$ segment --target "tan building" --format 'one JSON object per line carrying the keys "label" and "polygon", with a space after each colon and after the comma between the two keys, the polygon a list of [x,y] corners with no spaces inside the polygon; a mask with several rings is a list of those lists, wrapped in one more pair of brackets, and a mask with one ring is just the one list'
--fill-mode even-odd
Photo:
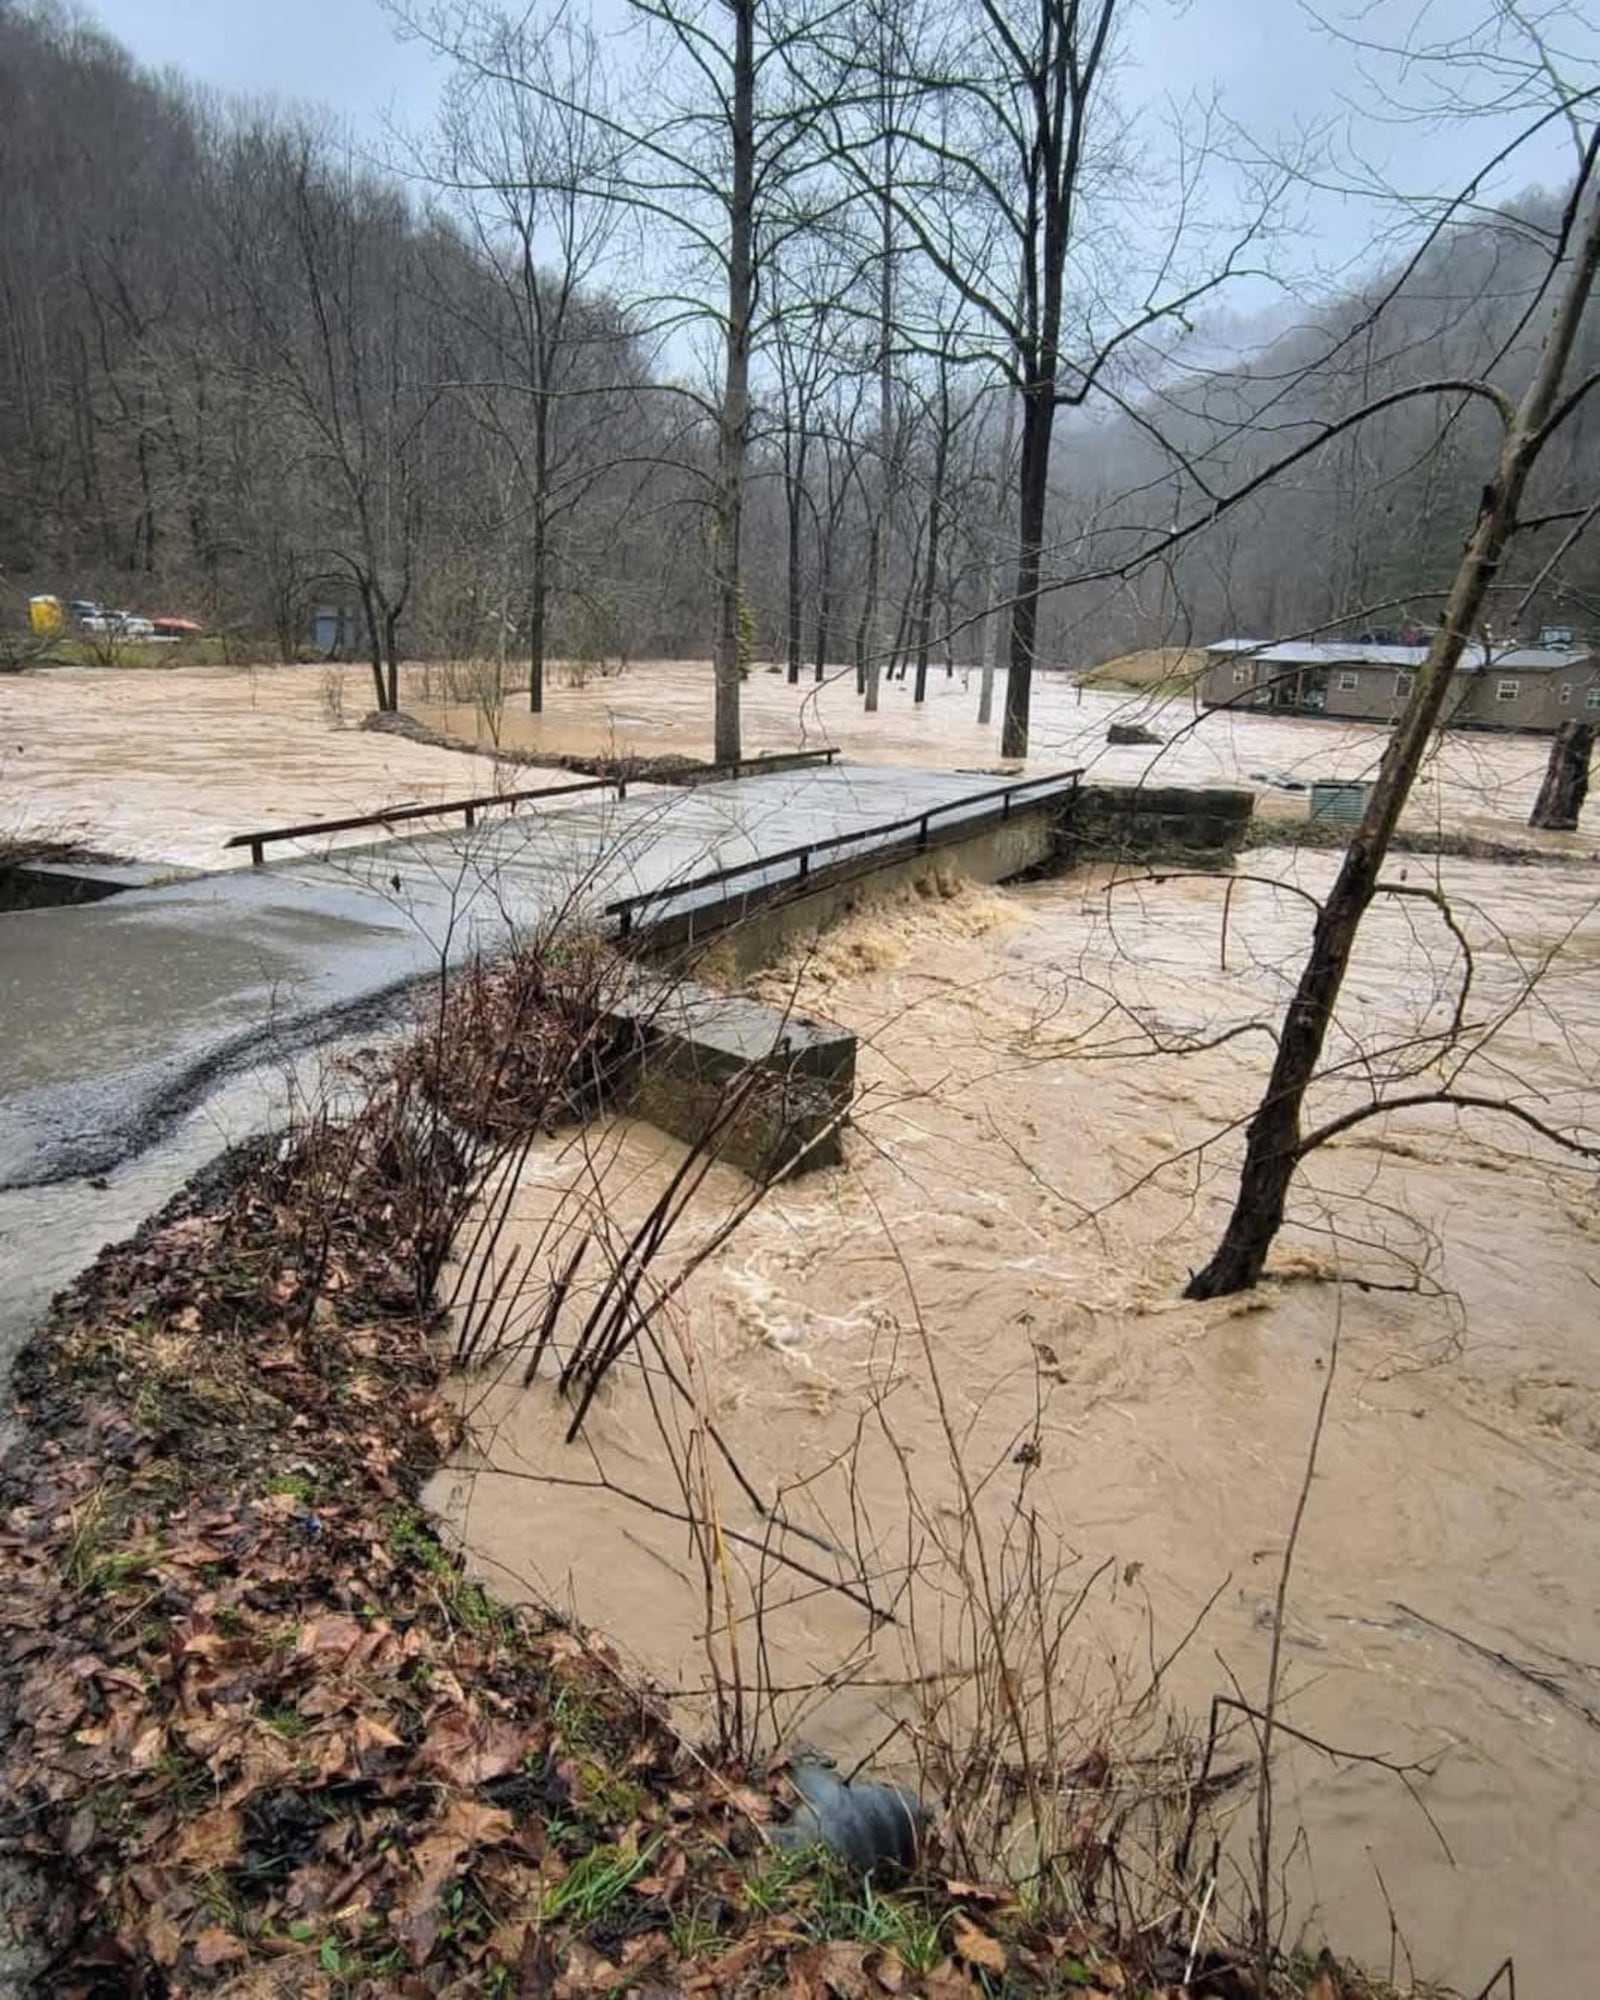
{"label": "tan building", "polygon": [[[1206,706],[1379,722],[1393,722],[1410,693],[1415,673],[1426,658],[1427,647],[1342,640],[1279,643],[1230,638],[1207,647],[1201,697]],[[1459,665],[1445,717],[1448,726],[1550,732],[1574,716],[1600,725],[1600,652],[1581,644],[1480,646]]]}

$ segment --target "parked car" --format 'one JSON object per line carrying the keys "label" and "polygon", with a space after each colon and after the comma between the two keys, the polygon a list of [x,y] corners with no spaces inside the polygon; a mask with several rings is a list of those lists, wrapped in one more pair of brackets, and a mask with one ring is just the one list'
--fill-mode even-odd
{"label": "parked car", "polygon": [[94,606],[78,620],[89,631],[131,639],[148,639],[154,635],[154,625],[150,619],[124,610],[110,610]]}

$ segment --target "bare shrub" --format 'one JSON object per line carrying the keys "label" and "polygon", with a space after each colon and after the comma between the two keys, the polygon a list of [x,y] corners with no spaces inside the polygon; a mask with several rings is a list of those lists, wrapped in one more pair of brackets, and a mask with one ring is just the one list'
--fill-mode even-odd
{"label": "bare shrub", "polygon": [[470,705],[478,717],[479,735],[498,748],[502,733],[505,700],[504,663],[500,658],[477,656],[445,663],[439,673],[447,703]]}
{"label": "bare shrub", "polygon": [[337,730],[347,726],[344,702],[344,670],[337,666],[329,666],[322,675],[319,690],[322,708],[330,727]]}

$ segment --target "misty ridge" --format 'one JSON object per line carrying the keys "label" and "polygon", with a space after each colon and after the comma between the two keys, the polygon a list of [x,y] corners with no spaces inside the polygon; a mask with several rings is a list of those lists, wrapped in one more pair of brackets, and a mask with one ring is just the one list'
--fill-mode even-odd
{"label": "misty ridge", "polygon": [[[240,657],[304,657],[327,605],[356,658],[702,656],[711,651],[717,592],[718,393],[695,358],[694,314],[711,309],[660,246],[664,226],[629,228],[594,190],[619,162],[589,157],[575,117],[555,133],[547,99],[489,83],[465,61],[440,125],[402,176],[358,165],[314,118],[213,99],[140,69],[106,36],[51,12],[0,6],[0,175],[0,582],[7,617],[35,590],[194,617]],[[1186,326],[1130,342],[1056,427],[1040,562],[1037,661],[1077,669],[1135,648],[1433,618],[1474,512],[1492,442],[1492,412],[1419,398],[1338,437],[1152,565],[1140,552],[1347,411],[1415,381],[1483,374],[1515,391],[1529,374],[1559,198],[1534,189],[1509,208],[1465,211],[1411,263],[1377,245],[1364,283],[1307,311],[1285,303],[1242,316],[1203,298]],[[890,340],[880,352],[871,213],[775,221],[759,270],[762,318],[751,326],[739,620],[741,658],[825,664],[880,645],[975,665],[1014,550],[1015,427],[1001,370],[962,308],[914,277],[903,245]],[[1600,419],[1593,399],[1576,408],[1543,455],[1524,512],[1558,515],[1571,504]],[[1525,627],[1592,616],[1600,554],[1581,540],[1522,613]],[[1561,530],[1522,533],[1501,578],[1511,592],[1540,576]],[[1582,329],[1574,369],[1594,369],[1600,331]],[[567,49],[571,75],[599,55]],[[551,148],[575,171],[560,190]]]}

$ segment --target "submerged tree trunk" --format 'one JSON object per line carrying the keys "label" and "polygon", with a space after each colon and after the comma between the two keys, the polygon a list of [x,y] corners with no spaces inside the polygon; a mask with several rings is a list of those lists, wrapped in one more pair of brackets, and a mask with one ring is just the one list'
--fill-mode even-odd
{"label": "submerged tree trunk", "polygon": [[903,681],[910,658],[913,612],[918,599],[922,559],[922,535],[919,529],[912,552],[911,569],[896,621],[888,658],[888,675],[891,680],[897,676]]}
{"label": "submerged tree trunk", "polygon": [[792,685],[799,682],[803,652],[801,551],[802,519],[801,504],[804,474],[804,449],[801,445],[799,466],[791,480],[787,514],[787,597],[786,670],[788,682]]}
{"label": "submerged tree trunk", "polygon": [[818,605],[815,631],[814,682],[821,683],[824,678],[831,632],[833,569],[833,538],[831,529],[824,538],[819,557]]}
{"label": "submerged tree trunk", "polygon": [[547,604],[548,590],[541,554],[535,557],[529,616],[529,688],[530,712],[537,715],[543,713],[545,688]]}
{"label": "submerged tree trunk", "polygon": [[380,712],[388,712],[390,705],[387,699],[381,623],[371,583],[363,575],[357,585],[367,637],[369,659],[374,682],[376,706]]}
{"label": "submerged tree trunk", "polygon": [[1285,1016],[1267,1089],[1250,1123],[1238,1193],[1223,1239],[1209,1262],[1191,1278],[1185,1296],[1206,1298],[1248,1289],[1258,1281],[1283,1218],[1288,1191],[1301,1156],[1302,1107],[1318,1065],[1362,918],[1374,895],[1393,833],[1452,685],[1452,676],[1477,623],[1507,539],[1515,528],[1525,484],[1543,446],[1576,334],[1600,264],[1600,197],[1594,199],[1532,381],[1518,405],[1484,383],[1477,392],[1499,406],[1505,428],[1499,456],[1425,662],[1387,747],[1366,810],[1316,922],[1311,948]]}
{"label": "submerged tree trunk", "polygon": [[864,697],[867,692],[869,635],[876,621],[881,569],[880,556],[882,517],[881,512],[874,516],[869,531],[868,569],[867,582],[854,640],[854,662],[857,694]]}
{"label": "submerged tree trunk", "polygon": [[398,625],[402,612],[402,605],[385,606],[383,622],[384,634],[384,660],[386,676],[386,699],[383,704],[388,713],[397,713],[399,709]]}
{"label": "submerged tree trunk", "polygon": [[1551,749],[1545,777],[1530,817],[1530,827],[1548,830],[1575,831],[1588,791],[1590,762],[1594,738],[1594,725],[1570,719],[1560,725]]}

